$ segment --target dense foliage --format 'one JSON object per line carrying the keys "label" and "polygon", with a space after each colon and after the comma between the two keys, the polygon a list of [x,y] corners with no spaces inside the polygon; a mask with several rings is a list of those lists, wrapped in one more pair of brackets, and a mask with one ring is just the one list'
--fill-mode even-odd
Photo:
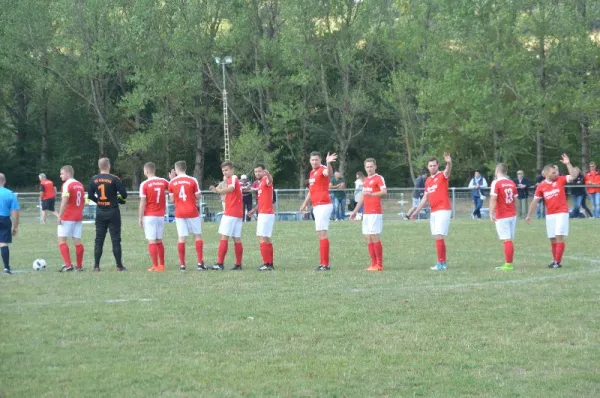
{"label": "dense foliage", "polygon": [[48,0],[0,0],[0,171],[6,173],[12,186],[32,186],[41,170],[56,180],[59,166],[71,163],[82,180],[95,171],[97,157],[103,153],[114,159],[115,170],[132,187],[140,181],[143,162],[153,160],[163,175],[175,160],[185,159],[204,186],[220,179],[218,166],[223,157],[222,71],[213,56],[232,55],[233,62],[226,70],[233,161],[238,162],[238,172],[250,173],[254,161],[264,161],[275,171],[279,187],[303,187],[310,150],[337,151],[340,157],[338,165],[351,180],[366,156],[376,157],[389,185],[406,187],[428,157],[448,150],[455,156],[455,184],[463,184],[474,167],[489,173],[497,161],[506,161],[512,169],[523,168],[531,177],[544,162],[556,162],[561,151],[568,151],[577,166],[600,154],[600,2],[588,0],[452,0],[114,0],[94,1]]}

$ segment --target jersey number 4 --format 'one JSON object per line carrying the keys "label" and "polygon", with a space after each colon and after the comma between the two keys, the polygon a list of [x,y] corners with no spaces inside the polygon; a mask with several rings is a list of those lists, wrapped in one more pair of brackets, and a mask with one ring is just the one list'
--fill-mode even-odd
{"label": "jersey number 4", "polygon": [[185,192],[184,186],[181,186],[180,189],[178,196],[182,201],[186,201],[187,200],[187,196]]}

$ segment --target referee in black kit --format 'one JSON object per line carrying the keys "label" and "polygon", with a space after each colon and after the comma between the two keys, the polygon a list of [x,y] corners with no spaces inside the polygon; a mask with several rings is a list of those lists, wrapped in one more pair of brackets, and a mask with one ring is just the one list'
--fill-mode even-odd
{"label": "referee in black kit", "polygon": [[94,271],[100,271],[100,261],[107,230],[110,232],[113,251],[118,271],[127,271],[122,262],[121,237],[121,216],[119,208],[119,203],[124,204],[127,197],[127,192],[119,178],[109,173],[111,165],[109,158],[101,158],[98,162],[98,166],[100,173],[92,178],[88,190],[88,198],[97,204],[96,217],[95,221],[96,229],[96,233],[94,255],[95,260],[94,267]]}

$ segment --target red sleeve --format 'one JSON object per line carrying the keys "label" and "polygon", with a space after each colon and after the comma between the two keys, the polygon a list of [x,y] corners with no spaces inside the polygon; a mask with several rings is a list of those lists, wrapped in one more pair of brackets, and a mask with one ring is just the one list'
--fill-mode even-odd
{"label": "red sleeve", "polygon": [[542,192],[540,188],[541,188],[541,185],[537,185],[539,186],[536,189],[535,194],[534,196],[538,198],[542,198],[543,197]]}

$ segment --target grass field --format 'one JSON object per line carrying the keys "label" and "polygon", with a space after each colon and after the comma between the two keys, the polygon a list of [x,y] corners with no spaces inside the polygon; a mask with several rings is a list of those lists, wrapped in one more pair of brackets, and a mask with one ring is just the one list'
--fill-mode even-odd
{"label": "grass field", "polygon": [[[318,261],[317,244],[312,223],[278,223],[275,228],[276,273],[255,272],[260,262],[253,224],[244,226],[245,259],[243,272],[178,272],[173,224],[166,231],[168,273],[147,273],[149,262],[141,230],[131,223],[124,225],[124,262],[130,272],[116,273],[107,243],[102,273],[91,273],[93,226],[84,226],[87,272],[63,274],[55,272],[61,265],[53,226],[24,225],[12,249],[13,269],[24,272],[0,277],[0,396],[107,396],[142,397],[153,396],[521,396],[525,397],[600,396],[600,251],[597,238],[600,225],[592,220],[573,221],[562,270],[550,270],[545,266],[551,261],[543,222],[518,223],[515,272],[497,273],[493,267],[503,263],[502,250],[490,221],[454,221],[447,241],[450,270],[438,274],[428,269],[436,260],[427,222],[388,222],[383,229],[385,272],[366,273],[367,255],[358,223],[331,223],[332,272],[324,274],[311,271]],[[204,224],[206,258],[212,264],[217,248],[216,224]],[[39,256],[47,259],[50,269],[33,273],[30,263]],[[233,265],[231,244],[226,265]],[[193,259],[192,246],[188,244],[188,259]]]}

